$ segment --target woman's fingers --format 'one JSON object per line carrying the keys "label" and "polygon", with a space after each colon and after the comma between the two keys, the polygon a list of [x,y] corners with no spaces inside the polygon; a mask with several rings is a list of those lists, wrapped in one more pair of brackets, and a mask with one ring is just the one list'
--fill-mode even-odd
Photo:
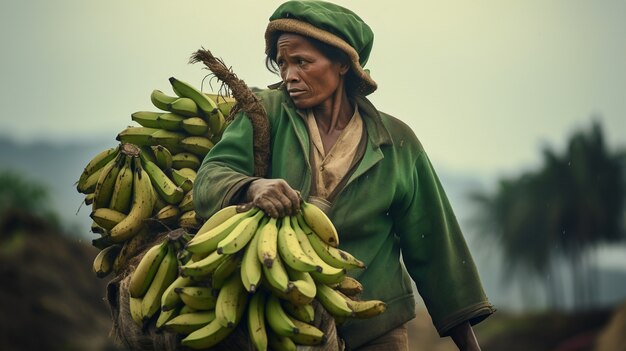
{"label": "woman's fingers", "polygon": [[298,192],[289,186],[287,182],[281,179],[257,179],[250,184],[248,191],[248,196],[252,201],[257,206],[270,216],[276,218],[281,218],[285,216],[296,214],[300,207],[300,203],[301,199]]}

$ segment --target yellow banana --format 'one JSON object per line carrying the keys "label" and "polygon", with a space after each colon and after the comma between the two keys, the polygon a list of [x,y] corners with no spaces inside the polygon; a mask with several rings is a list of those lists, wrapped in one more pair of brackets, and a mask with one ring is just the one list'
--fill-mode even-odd
{"label": "yellow banana", "polygon": [[179,311],[179,315],[187,314],[190,313],[201,312],[199,311],[194,309],[187,305],[183,305],[180,309]]}
{"label": "yellow banana", "polygon": [[153,218],[166,225],[169,226],[177,223],[181,213],[181,211],[178,206],[172,205],[167,205],[157,212]]}
{"label": "yellow banana", "polygon": [[342,268],[337,268],[332,266],[327,263],[319,256],[310,243],[309,238],[300,227],[299,221],[295,220],[294,222],[293,219],[291,223],[296,234],[298,241],[306,255],[310,258],[315,265],[321,267],[321,272],[315,271],[311,271],[311,276],[317,281],[329,284],[340,280],[345,276],[346,270]]}
{"label": "yellow banana", "polygon": [[191,135],[200,136],[205,136],[209,130],[208,124],[202,118],[198,117],[190,117],[182,121],[182,127],[185,131]]}
{"label": "yellow banana", "polygon": [[170,110],[174,113],[187,117],[193,117],[199,115],[199,111],[198,107],[195,102],[191,99],[187,98],[178,98],[170,104]]}
{"label": "yellow banana", "polygon": [[155,325],[158,330],[164,329],[163,328],[167,322],[175,317],[180,313],[177,309],[172,309],[174,310],[166,311],[160,311],[157,319]]}
{"label": "yellow banana", "polygon": [[113,270],[113,264],[115,259],[121,250],[121,246],[117,245],[113,245],[105,248],[98,253],[95,258],[93,262],[93,270],[98,278],[103,278],[110,274]]}
{"label": "yellow banana", "polygon": [[194,210],[193,197],[193,190],[190,190],[186,192],[186,193],[181,200],[181,201],[178,206],[182,212],[186,212]]}
{"label": "yellow banana", "polygon": [[161,303],[161,310],[166,311],[172,310],[182,303],[182,301],[178,293],[177,294],[175,289],[185,287],[192,283],[191,278],[182,276],[178,276],[167,288],[162,294]]}
{"label": "yellow banana", "polygon": [[216,252],[218,251],[212,251],[208,256],[198,261],[190,261],[185,265],[180,267],[180,274],[184,276],[194,277],[198,277],[205,276],[213,272],[222,261],[226,259],[227,255],[221,255]]}
{"label": "yellow banana", "polygon": [[[212,288],[217,289],[221,289],[232,274],[240,267],[241,263],[241,259],[242,255],[238,254],[232,255],[227,255],[228,257],[218,265],[214,271],[211,276],[211,284]],[[237,273],[239,274],[239,270]]]}
{"label": "yellow banana", "polygon": [[186,150],[200,157],[203,157],[213,148],[214,144],[211,140],[205,137],[199,136],[188,136],[180,141],[181,147]]}
{"label": "yellow banana", "polygon": [[182,213],[179,218],[178,223],[179,227],[183,228],[189,231],[195,231],[202,226],[202,219],[198,216],[194,210],[193,210]]}
{"label": "yellow banana", "polygon": [[216,319],[223,327],[233,328],[238,324],[241,319],[247,303],[247,293],[242,284],[238,272],[237,274],[233,274],[225,281],[224,285],[220,290],[217,298],[215,310],[216,314]]}
{"label": "yellow banana", "polygon": [[156,107],[164,111],[169,111],[170,109],[170,104],[177,100],[179,98],[177,97],[170,96],[166,94],[159,90],[153,90],[150,97],[151,97],[151,101],[155,107]]}
{"label": "yellow banana", "polygon": [[177,262],[175,250],[168,244],[168,250],[166,255],[161,262],[155,275],[150,285],[142,299],[142,316],[146,319],[151,318],[154,314],[160,310],[162,297],[163,293],[176,278],[177,276]]}
{"label": "yellow banana", "polygon": [[91,212],[90,216],[97,225],[106,230],[110,230],[127,217],[127,215],[109,208],[97,208]]}
{"label": "yellow banana", "polygon": [[160,128],[158,121],[158,117],[164,112],[137,111],[131,115],[131,119],[139,124],[143,127],[152,128]]}
{"label": "yellow banana", "polygon": [[259,285],[262,275],[262,268],[261,263],[258,259],[258,241],[260,236],[259,234],[262,229],[267,223],[268,219],[265,217],[257,229],[255,234],[246,247],[243,256],[241,264],[241,279],[245,289],[249,292],[254,293]]}
{"label": "yellow banana", "polygon": [[231,218],[238,214],[236,205],[232,205],[221,209],[215,213],[211,216],[207,220],[199,230],[196,236],[201,236],[220,225]]}
{"label": "yellow banana", "polygon": [[312,325],[288,316],[293,323],[300,332],[296,334],[288,337],[297,344],[302,345],[314,346],[323,344],[326,340],[325,334],[319,329]]}
{"label": "yellow banana", "polygon": [[84,193],[84,186],[87,179],[103,167],[110,161],[116,157],[119,151],[119,146],[111,148],[102,151],[92,158],[85,167],[79,178],[77,184],[77,188],[79,192]]}
{"label": "yellow banana", "polygon": [[213,292],[217,291],[210,287],[185,286],[187,287],[183,287],[174,289],[184,304],[198,311],[211,310],[215,308],[217,300],[217,295]]}
{"label": "yellow banana", "polygon": [[289,292],[293,287],[289,280],[289,278],[285,267],[281,260],[280,255],[277,255],[270,269],[265,265],[262,266],[264,280],[271,289],[277,293],[285,294]]}
{"label": "yellow banana", "polygon": [[263,218],[264,214],[262,211],[258,211],[256,214],[243,220],[223,239],[218,243],[217,248],[218,253],[223,254],[233,254],[243,249],[254,235],[261,219]]}
{"label": "yellow banana", "polygon": [[109,232],[112,241],[117,242],[125,241],[137,234],[145,225],[143,221],[151,215],[153,207],[152,185],[148,175],[140,165],[138,159],[134,159],[136,160],[133,185],[133,203],[128,215]]}
{"label": "yellow banana", "polygon": [[350,296],[354,296],[359,294],[363,291],[363,287],[359,281],[347,275],[344,279],[335,286],[332,287],[337,290],[338,290],[345,295]]}
{"label": "yellow banana", "polygon": [[265,321],[265,306],[266,296],[263,291],[259,291],[252,296],[249,303],[247,319],[247,323],[250,340],[257,351],[263,351],[267,350],[268,344],[268,340]]}
{"label": "yellow banana", "polygon": [[332,266],[339,268],[351,269],[360,268],[365,268],[365,264],[346,251],[333,247],[324,242],[317,235],[309,235],[308,238],[311,245],[319,256],[327,263]]}
{"label": "yellow banana", "polygon": [[154,238],[153,234],[151,234],[145,225],[138,233],[128,240],[124,242],[120,253],[116,259],[114,263],[114,272],[120,272],[127,267],[129,261],[135,257],[146,245],[151,244],[151,242]]}
{"label": "yellow banana", "polygon": [[210,311],[201,311],[183,314],[177,316],[165,323],[165,329],[172,332],[179,334],[187,335],[205,326],[215,319],[215,311],[214,310]]}
{"label": "yellow banana", "polygon": [[126,156],[122,167],[118,174],[111,196],[109,207],[116,211],[127,214],[130,209],[132,200],[133,173],[132,166],[132,157]]}
{"label": "yellow banana", "polygon": [[131,297],[139,298],[144,296],[151,284],[159,268],[161,263],[168,252],[168,242],[166,240],[158,244],[152,246],[144,255],[137,266],[134,272],[132,273],[128,288]]}
{"label": "yellow banana", "polygon": [[84,198],[84,204],[88,206],[92,204],[94,199],[94,193],[88,193]]}
{"label": "yellow banana", "polygon": [[324,242],[333,247],[337,247],[339,244],[339,240],[337,232],[333,224],[323,211],[316,206],[305,202],[303,202],[301,207],[304,219],[313,232],[319,236]]}
{"label": "yellow banana", "polygon": [[268,328],[268,343],[272,351],[297,351],[297,345],[290,338],[285,336],[281,336],[273,332],[271,328]]}
{"label": "yellow banana", "polygon": [[307,256],[299,242],[295,232],[290,223],[293,217],[287,216],[283,218],[283,219],[278,232],[278,236],[277,240],[278,250],[284,262],[295,270],[308,272],[311,271],[320,271],[323,269],[318,266]]}
{"label": "yellow banana", "polygon": [[176,169],[186,168],[190,168],[196,171],[200,167],[201,161],[196,155],[189,152],[182,152],[172,156],[172,167]]}
{"label": "yellow banana", "polygon": [[321,303],[328,313],[335,317],[353,317],[354,313],[348,305],[346,301],[340,293],[335,290],[324,284],[317,284],[317,290],[316,299]]}
{"label": "yellow banana", "polygon": [[308,272],[304,272],[292,269],[288,266],[286,267],[290,281],[293,287],[286,295],[285,299],[299,305],[304,305],[312,302],[316,295],[316,283]]}
{"label": "yellow banana", "polygon": [[377,300],[353,300],[345,296],[343,296],[346,301],[348,306],[354,313],[354,317],[362,319],[375,317],[383,313],[386,309],[386,305],[383,301]]}
{"label": "yellow banana", "polygon": [[277,219],[271,217],[268,222],[263,228],[259,234],[260,235],[259,239],[258,248],[257,252],[259,261],[263,263],[265,267],[271,268],[275,259],[278,255],[277,240],[278,234]]}
{"label": "yellow banana", "polygon": [[135,323],[139,326],[143,326],[143,318],[141,313],[141,309],[142,299],[140,298],[135,298],[129,297],[129,312],[130,310],[131,317]]}
{"label": "yellow banana", "polygon": [[303,322],[309,323],[313,323],[315,318],[315,313],[313,305],[311,303],[302,305],[298,305],[293,303],[289,301],[283,301],[283,306],[285,310],[290,316],[295,318]]}
{"label": "yellow banana", "polygon": [[[202,231],[206,228],[203,226],[198,230],[198,234],[194,238],[190,240],[186,247],[186,249],[194,253],[209,253],[217,249],[218,243],[223,239],[244,219],[257,213],[260,210],[257,208],[253,208],[248,211],[240,213],[236,213],[222,223],[207,231]],[[217,216],[220,217],[215,220],[217,222],[223,216],[219,215],[221,211],[220,211],[210,218]],[[224,209],[225,213],[231,214],[231,210]]]}

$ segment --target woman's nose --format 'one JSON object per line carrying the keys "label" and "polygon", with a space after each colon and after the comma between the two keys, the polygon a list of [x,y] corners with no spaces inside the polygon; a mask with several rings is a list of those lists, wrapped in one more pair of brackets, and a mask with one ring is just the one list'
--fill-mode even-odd
{"label": "woman's nose", "polygon": [[297,73],[297,70],[293,68],[287,67],[285,67],[283,77],[283,81],[286,82],[298,82],[300,79]]}

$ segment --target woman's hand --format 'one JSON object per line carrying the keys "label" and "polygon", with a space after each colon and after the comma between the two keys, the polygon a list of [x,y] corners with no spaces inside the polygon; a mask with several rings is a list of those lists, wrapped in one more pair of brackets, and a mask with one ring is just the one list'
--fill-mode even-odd
{"label": "woman's hand", "polygon": [[456,344],[460,351],[479,351],[481,350],[469,322],[464,322],[452,328],[449,333],[455,344]]}
{"label": "woman's hand", "polygon": [[258,179],[251,182],[247,191],[247,199],[262,210],[268,215],[274,218],[281,218],[290,215],[295,215],[300,209],[301,196],[297,191],[290,187],[286,181],[282,179]]}

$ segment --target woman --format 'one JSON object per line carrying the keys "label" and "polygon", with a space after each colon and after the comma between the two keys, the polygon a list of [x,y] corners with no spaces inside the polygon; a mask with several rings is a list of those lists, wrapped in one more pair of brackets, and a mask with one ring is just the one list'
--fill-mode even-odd
{"label": "woman", "polygon": [[269,174],[263,178],[253,177],[252,128],[249,119],[238,116],[226,130],[222,139],[206,157],[196,179],[194,197],[197,212],[205,218],[227,205],[251,202],[273,217],[292,215],[299,211],[301,198],[314,203],[326,211],[339,232],[342,247],[366,263],[367,269],[353,273],[364,286],[363,299],[384,299],[388,310],[380,316],[365,321],[351,321],[338,328],[348,350],[408,350],[406,322],[415,317],[415,305],[410,278],[415,281],[437,329],[442,336],[450,335],[460,350],[480,350],[470,326],[491,314],[494,310],[485,296],[477,273],[452,210],[422,146],[408,126],[395,118],[378,111],[365,97],[378,87],[364,69],[373,44],[373,33],[364,21],[348,9],[323,1],[288,1],[275,10],[266,31],[266,50],[269,68],[275,68],[282,78],[280,85],[258,94],[267,112],[271,128],[271,161]]}

